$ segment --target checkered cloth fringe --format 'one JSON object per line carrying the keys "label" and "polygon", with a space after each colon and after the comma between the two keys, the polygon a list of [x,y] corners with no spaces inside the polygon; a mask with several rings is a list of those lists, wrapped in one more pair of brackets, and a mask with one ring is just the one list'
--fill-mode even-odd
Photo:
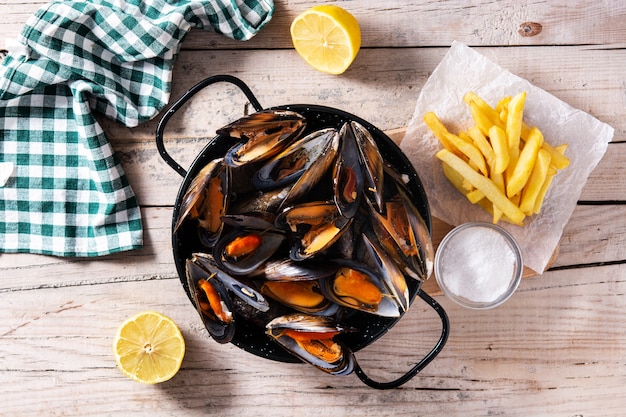
{"label": "checkered cloth fringe", "polygon": [[273,0],[212,0],[206,1],[70,0],[49,3],[28,20],[16,44],[0,65],[0,252],[26,252],[65,256],[98,256],[142,247],[142,228],[140,210],[135,196],[105,134],[92,113],[99,112],[130,127],[153,118],[169,101],[172,70],[183,38],[192,27],[204,28],[238,40],[249,39],[270,20],[273,12]]}

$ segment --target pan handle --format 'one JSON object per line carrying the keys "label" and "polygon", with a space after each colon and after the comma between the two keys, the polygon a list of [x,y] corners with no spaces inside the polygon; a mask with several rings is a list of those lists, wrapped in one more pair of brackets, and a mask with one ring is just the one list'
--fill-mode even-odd
{"label": "pan handle", "polygon": [[421,289],[416,293],[439,314],[442,324],[442,331],[439,340],[431,351],[408,371],[400,377],[392,381],[386,382],[378,382],[368,377],[358,363],[355,360],[355,367],[354,371],[361,381],[367,385],[373,388],[382,390],[396,388],[402,385],[410,380],[429,364],[439,353],[443,348],[447,340],[449,333],[449,321],[446,313],[440,304]]}
{"label": "pan handle", "polygon": [[156,132],[156,142],[157,148],[163,160],[184,178],[186,175],[186,170],[179,165],[169,154],[164,147],[163,135],[165,127],[170,118],[192,97],[207,86],[220,82],[227,82],[233,84],[238,87],[244,94],[256,111],[262,110],[262,107],[250,89],[243,81],[236,77],[228,75],[217,75],[206,78],[192,87],[177,100],[164,114],[158,124]]}

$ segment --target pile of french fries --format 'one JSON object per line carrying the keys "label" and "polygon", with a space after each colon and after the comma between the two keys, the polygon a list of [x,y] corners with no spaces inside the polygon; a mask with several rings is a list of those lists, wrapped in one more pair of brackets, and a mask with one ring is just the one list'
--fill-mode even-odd
{"label": "pile of french fries", "polygon": [[429,112],[424,117],[424,121],[444,147],[435,156],[442,161],[444,176],[471,202],[479,205],[492,214],[494,224],[501,220],[518,225],[523,225],[525,217],[539,213],[547,191],[557,171],[566,168],[569,164],[569,160],[564,154],[568,144],[553,147],[545,141],[542,132],[536,127],[530,127],[524,122],[523,117],[526,92],[522,92],[514,96],[508,96],[499,101],[494,108],[473,92],[468,92],[463,99],[470,109],[474,126],[457,134],[450,133],[435,113]]}

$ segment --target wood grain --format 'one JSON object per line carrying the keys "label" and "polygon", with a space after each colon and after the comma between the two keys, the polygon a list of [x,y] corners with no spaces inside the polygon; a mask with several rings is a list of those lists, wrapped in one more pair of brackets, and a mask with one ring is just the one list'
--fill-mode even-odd
{"label": "wood grain", "polygon": [[[468,3],[462,0],[407,2],[396,0],[381,2],[374,0],[361,0],[357,5],[344,1],[338,2],[357,17],[363,32],[362,43],[364,48],[397,47],[425,47],[449,45],[455,40],[474,45],[626,45],[626,34],[620,28],[626,16],[626,5],[620,1],[598,2],[576,0],[568,2],[566,7],[559,1],[551,1],[524,3],[512,0],[497,1],[479,0]],[[192,30],[185,40],[184,48],[197,50],[214,49],[239,49],[292,48],[288,27],[297,14],[311,6],[311,2],[304,0],[275,0],[276,10],[271,21],[264,30],[248,42],[235,41],[208,31]],[[15,38],[30,15],[47,2],[43,0],[36,0],[24,3],[13,0],[1,0],[0,7],[7,12],[0,15],[0,39]],[[524,36],[519,33],[520,27],[527,22],[535,22],[542,24],[542,32],[535,36]],[[329,0],[315,3],[337,3]]]}
{"label": "wood grain", "polygon": [[[497,310],[482,312],[466,311],[441,298],[452,322],[449,342],[439,358],[401,389],[379,393],[363,386],[355,376],[329,377],[306,365],[276,363],[250,355],[230,345],[220,345],[209,339],[176,279],[166,279],[41,289],[34,300],[31,291],[0,293],[0,333],[3,341],[0,378],[6,415],[47,414],[51,411],[66,415],[138,414],[167,415],[184,411],[186,415],[235,411],[240,415],[257,415],[262,410],[271,410],[278,415],[318,415],[322,410],[328,415],[433,415],[445,410],[474,410],[473,415],[536,415],[548,410],[551,415],[620,415],[623,398],[612,391],[623,382],[621,353],[626,349],[624,320],[626,282],[620,266],[583,269],[573,275],[568,271],[547,272],[543,279],[525,280],[513,298]],[[174,379],[157,387],[144,387],[124,378],[117,370],[110,349],[115,328],[126,317],[143,308],[166,311],[180,326],[189,347],[181,371]],[[365,370],[382,379],[402,372],[431,347],[439,329],[436,317],[417,303],[407,316],[384,337],[356,355]]]}
{"label": "wood grain", "polygon": [[[615,128],[614,140],[589,178],[564,232],[551,270],[523,281],[515,295],[505,304],[489,311],[464,310],[439,294],[434,278],[423,285],[447,311],[451,324],[449,339],[443,351],[423,372],[400,389],[378,392],[364,386],[355,375],[332,378],[307,365],[278,363],[256,357],[230,345],[219,345],[210,339],[184,293],[172,259],[171,236],[172,208],[182,180],[159,156],[154,141],[158,117],[133,129],[101,118],[102,125],[138,197],[144,221],[144,249],[93,259],[70,259],[24,254],[0,254],[0,416],[206,415],[341,416],[623,416],[625,407],[626,358],[626,176],[624,161],[626,157],[626,3],[552,0],[538,2],[445,0],[336,2],[353,12],[361,24],[364,45],[351,68],[340,77],[318,73],[307,67],[291,47],[288,28],[292,18],[313,3],[303,0],[276,0],[275,16],[256,38],[241,43],[195,28],[187,35],[175,66],[171,97],[172,101],[206,76],[225,73],[245,80],[264,107],[306,102],[340,108],[370,121],[399,143],[412,116],[420,90],[454,39],[471,45],[505,68]],[[110,346],[117,326],[128,316],[143,309],[155,309],[172,317],[180,326],[187,342],[187,352],[180,374],[160,386],[143,386],[126,379],[116,368]],[[241,116],[249,107],[239,91],[224,85],[201,92],[168,123],[165,140],[168,151],[184,166],[188,166],[220,126]],[[431,309],[417,300],[403,319],[385,336],[356,354],[361,366],[380,379],[396,377],[419,360],[433,345],[440,332],[440,322]],[[0,42],[17,35],[26,19],[47,1],[0,0]],[[434,240],[437,245],[451,226],[434,219]],[[526,22],[541,24],[541,32],[525,37],[519,31]]]}

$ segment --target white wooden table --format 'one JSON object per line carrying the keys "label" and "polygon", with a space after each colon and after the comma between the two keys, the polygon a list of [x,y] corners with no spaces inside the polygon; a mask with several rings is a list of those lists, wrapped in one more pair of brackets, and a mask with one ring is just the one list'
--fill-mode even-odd
{"label": "white wooden table", "polygon": [[[626,185],[626,3],[617,0],[604,2],[551,0],[546,2],[490,1],[338,1],[358,18],[363,32],[363,47],[352,67],[342,76],[329,76],[310,69],[291,48],[288,29],[293,17],[314,3],[299,0],[276,0],[275,18],[252,40],[241,44],[212,33],[193,30],[186,39],[175,68],[173,99],[206,76],[229,73],[245,80],[264,106],[298,103],[320,104],[342,109],[362,117],[399,140],[412,115],[421,88],[454,39],[473,46],[505,68],[614,127],[616,133],[604,157],[589,179],[561,240],[559,252],[551,268],[542,275],[525,279],[514,297],[496,310],[480,312],[461,309],[439,294],[432,282],[424,287],[447,309],[452,329],[444,350],[423,372],[399,389],[379,392],[363,385],[355,376],[331,377],[303,364],[284,364],[258,358],[231,345],[219,345],[209,338],[181,286],[174,265],[170,241],[172,209],[182,179],[160,159],[154,143],[156,119],[132,130],[103,119],[102,123],[141,203],[145,229],[145,249],[97,259],[68,259],[31,255],[0,255],[0,415],[237,415],[241,416],[406,415],[608,416],[625,414],[626,404]],[[188,345],[181,372],[169,382],[147,387],[133,382],[117,371],[111,347],[116,328],[130,314],[150,308],[171,316],[180,326]],[[198,96],[170,124],[165,144],[183,166],[188,165],[220,126],[241,116],[247,103],[232,89],[218,87]],[[361,363],[381,378],[404,371],[438,336],[438,318],[424,306],[416,305],[389,334],[357,354]],[[44,2],[39,0],[28,3],[0,0],[0,41],[15,36],[28,16]],[[435,242],[450,228],[435,220]]]}

